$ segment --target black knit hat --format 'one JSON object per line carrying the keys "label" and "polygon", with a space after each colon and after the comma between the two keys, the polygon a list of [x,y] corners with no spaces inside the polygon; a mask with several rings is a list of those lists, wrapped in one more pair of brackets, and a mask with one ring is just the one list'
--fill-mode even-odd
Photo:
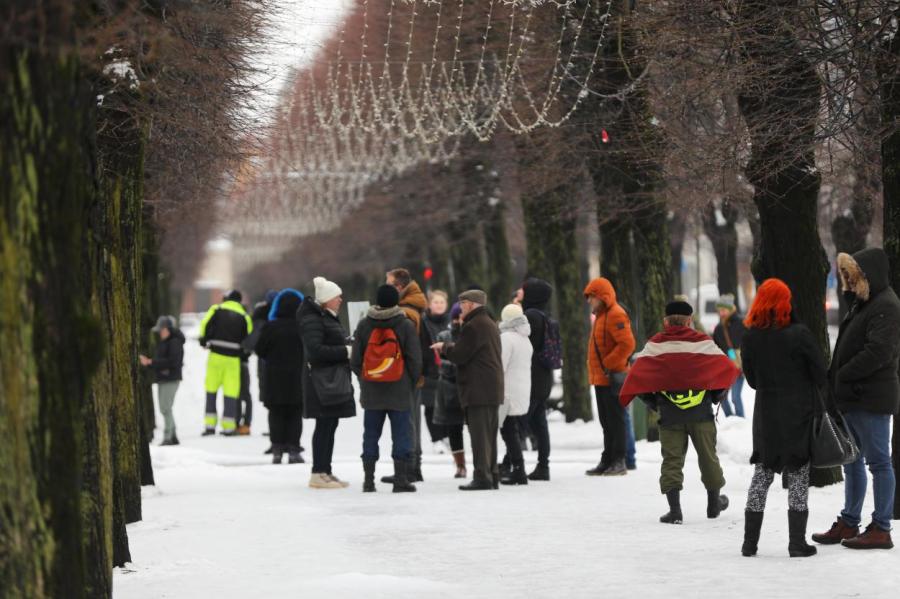
{"label": "black knit hat", "polygon": [[224,296],[223,301],[234,301],[240,303],[242,300],[242,295],[240,291],[236,289],[234,289],[227,292]]}
{"label": "black knit hat", "polygon": [[665,316],[693,316],[693,308],[689,303],[682,301],[672,301],[666,305],[665,312]]}
{"label": "black knit hat", "polygon": [[376,294],[376,305],[382,308],[391,308],[397,306],[399,302],[399,292],[394,286],[385,284],[379,287]]}

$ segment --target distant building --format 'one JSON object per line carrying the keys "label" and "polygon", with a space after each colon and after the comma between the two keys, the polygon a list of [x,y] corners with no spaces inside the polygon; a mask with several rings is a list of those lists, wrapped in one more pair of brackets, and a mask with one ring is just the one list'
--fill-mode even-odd
{"label": "distant building", "polygon": [[233,243],[227,239],[220,238],[209,241],[206,245],[206,257],[193,286],[185,291],[182,300],[181,312],[205,312],[212,305],[221,301],[224,293],[233,288],[234,282],[234,270]]}

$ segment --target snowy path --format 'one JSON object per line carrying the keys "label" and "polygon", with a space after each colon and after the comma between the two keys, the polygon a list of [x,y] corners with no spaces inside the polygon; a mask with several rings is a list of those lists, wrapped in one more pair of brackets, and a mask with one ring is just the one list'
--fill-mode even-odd
{"label": "snowy path", "polygon": [[[705,518],[705,496],[691,449],[682,501],[686,520],[684,526],[665,526],[656,520],[666,507],[658,488],[659,444],[638,443],[638,470],[620,479],[587,478],[582,472],[600,458],[600,425],[551,423],[553,482],[467,495],[457,491],[450,457],[426,450],[425,479],[416,494],[393,495],[385,484],[374,494],[361,494],[361,418],[342,421],[337,436],[335,473],[353,484],[347,490],[315,491],[308,488],[309,464],[273,466],[262,453],[267,446],[265,411],[257,402],[253,436],[242,438],[201,438],[205,354],[192,339],[186,347],[185,380],[175,403],[181,447],[153,449],[157,487],[144,489],[144,521],[128,527],[134,563],[114,574],[116,599],[284,597],[372,598],[547,597],[817,597],[896,597],[900,583],[900,552],[854,552],[838,547],[820,547],[820,555],[807,559],[787,558],[786,494],[776,482],[771,493],[757,559],[740,557],[743,506],[749,475],[750,422],[720,417],[719,447],[732,505],[717,521]],[[811,491],[810,530],[826,529],[842,503],[841,487]],[[303,445],[309,447],[313,427],[305,423]],[[382,439],[382,455],[389,455],[389,439]],[[383,457],[379,476],[392,468]],[[752,410],[752,391],[746,390],[745,402]]]}

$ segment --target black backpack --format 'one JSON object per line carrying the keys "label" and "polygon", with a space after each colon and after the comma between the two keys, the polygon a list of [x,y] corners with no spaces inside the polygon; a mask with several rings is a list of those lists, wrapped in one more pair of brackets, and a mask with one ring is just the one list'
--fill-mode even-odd
{"label": "black backpack", "polygon": [[544,332],[544,342],[542,347],[537,353],[537,360],[540,365],[547,369],[554,370],[562,368],[562,342],[559,322],[547,315],[543,313],[545,323]]}

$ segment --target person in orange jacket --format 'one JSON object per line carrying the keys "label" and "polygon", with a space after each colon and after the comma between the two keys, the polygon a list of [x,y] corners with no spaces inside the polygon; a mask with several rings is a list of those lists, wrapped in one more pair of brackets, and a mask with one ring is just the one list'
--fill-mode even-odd
{"label": "person in orange jacket", "polygon": [[590,476],[613,476],[624,475],[628,472],[625,463],[626,447],[626,423],[624,410],[619,401],[619,392],[628,372],[628,361],[635,348],[635,342],[628,313],[617,303],[615,289],[608,279],[600,277],[592,280],[585,288],[584,294],[596,318],[587,347],[589,383],[594,386],[599,418],[604,437],[604,449],[599,464],[585,473]]}

